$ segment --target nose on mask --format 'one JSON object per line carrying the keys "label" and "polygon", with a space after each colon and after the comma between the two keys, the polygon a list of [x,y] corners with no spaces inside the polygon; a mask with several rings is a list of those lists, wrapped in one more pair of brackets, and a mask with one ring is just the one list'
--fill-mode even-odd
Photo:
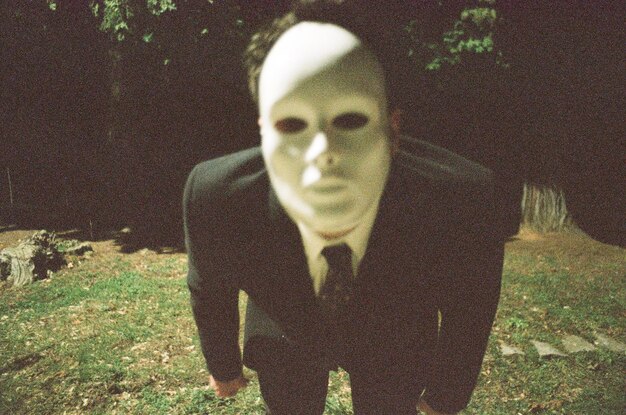
{"label": "nose on mask", "polygon": [[339,162],[339,155],[335,149],[331,148],[331,141],[326,133],[320,131],[314,138],[308,150],[306,160],[321,169],[333,167]]}
{"label": "nose on mask", "polygon": [[334,166],[337,162],[337,156],[334,155],[327,151],[314,159],[314,163],[318,168],[322,169],[326,169]]}

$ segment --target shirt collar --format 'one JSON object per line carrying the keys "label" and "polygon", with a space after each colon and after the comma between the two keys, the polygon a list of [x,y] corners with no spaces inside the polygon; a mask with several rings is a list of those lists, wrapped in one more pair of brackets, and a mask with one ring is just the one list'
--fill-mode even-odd
{"label": "shirt collar", "polygon": [[321,252],[327,246],[336,245],[346,243],[351,249],[353,253],[353,261],[358,265],[365,255],[369,240],[379,208],[380,197],[371,206],[365,214],[362,221],[358,224],[356,228],[348,234],[336,239],[331,240],[327,240],[321,237],[313,230],[301,222],[296,223],[302,237],[303,243],[307,257],[316,260],[321,259]]}

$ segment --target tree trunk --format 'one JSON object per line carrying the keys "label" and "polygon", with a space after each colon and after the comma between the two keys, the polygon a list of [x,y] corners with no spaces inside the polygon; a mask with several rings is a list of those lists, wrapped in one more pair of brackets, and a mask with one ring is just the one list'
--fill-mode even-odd
{"label": "tree trunk", "polygon": [[555,186],[536,185],[527,183],[524,186],[522,201],[522,225],[541,232],[549,232],[560,231],[572,228],[574,224],[567,210],[565,198],[563,191],[559,188]]}
{"label": "tree trunk", "polygon": [[62,254],[57,250],[55,242],[55,235],[44,231],[38,231],[29,238],[15,247],[10,247],[0,251],[0,280],[5,280],[13,286],[21,286],[33,283],[35,281],[48,277],[48,272],[58,270],[64,262]]}

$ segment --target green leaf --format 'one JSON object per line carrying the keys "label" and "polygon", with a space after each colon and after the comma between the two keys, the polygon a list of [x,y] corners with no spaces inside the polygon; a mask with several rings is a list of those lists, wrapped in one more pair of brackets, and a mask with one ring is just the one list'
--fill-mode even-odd
{"label": "green leaf", "polygon": [[90,3],[90,7],[94,16],[95,17],[99,17],[100,6],[97,2],[93,1]]}
{"label": "green leaf", "polygon": [[158,16],[166,12],[176,10],[176,5],[173,0],[147,0],[147,6],[150,12],[154,15]]}
{"label": "green leaf", "polygon": [[426,69],[430,71],[436,70],[440,69],[441,65],[439,59],[437,59],[433,61],[426,65]]}

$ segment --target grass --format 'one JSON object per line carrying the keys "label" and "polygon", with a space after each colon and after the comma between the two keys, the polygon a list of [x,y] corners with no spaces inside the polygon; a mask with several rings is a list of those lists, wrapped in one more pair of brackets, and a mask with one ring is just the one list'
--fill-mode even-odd
{"label": "grass", "polygon": [[[186,260],[182,253],[159,254],[146,250],[124,255],[109,241],[94,243],[95,253],[86,260],[72,259],[72,267],[57,272],[49,279],[23,288],[11,288],[0,282],[0,414],[261,414],[263,407],[254,372],[245,372],[253,381],[236,399],[218,399],[208,387],[207,375],[190,312],[185,282]],[[625,341],[626,291],[624,275],[626,260],[623,249],[602,245],[578,236],[549,235],[544,237],[523,238],[507,245],[502,300],[477,389],[470,405],[463,413],[487,415],[536,414],[601,415],[622,414],[626,407],[624,374],[626,370],[626,355],[602,349],[549,359],[540,358],[531,345],[530,340],[545,341],[561,348],[561,335],[574,334],[593,342],[595,332]],[[344,371],[331,375],[326,415],[352,414],[348,376]],[[522,349],[526,355],[505,357],[498,350],[501,341]],[[243,310],[246,298],[242,294],[240,304]]]}

